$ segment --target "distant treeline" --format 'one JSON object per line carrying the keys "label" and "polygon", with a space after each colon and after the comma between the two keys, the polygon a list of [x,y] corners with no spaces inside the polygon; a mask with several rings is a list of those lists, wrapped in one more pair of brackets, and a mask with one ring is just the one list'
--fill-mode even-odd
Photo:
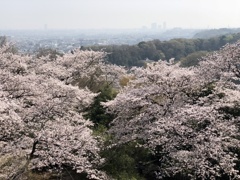
{"label": "distant treeline", "polygon": [[233,34],[240,33],[240,28],[222,28],[218,29],[214,29],[204,30],[195,34],[193,37],[193,38],[197,38],[206,39],[218,36],[220,36],[228,34]]}
{"label": "distant treeline", "polygon": [[121,65],[129,67],[134,66],[143,66],[146,60],[151,60],[156,61],[161,59],[164,60],[168,60],[174,57],[176,61],[182,60],[182,59],[187,57],[192,54],[195,54],[200,51],[211,52],[219,49],[227,43],[233,43],[240,39],[240,33],[236,34],[232,34],[224,35],[207,39],[173,39],[168,41],[152,40],[154,41],[141,42],[135,45],[115,45],[99,46],[99,45],[87,47],[81,47],[82,50],[91,49],[95,51],[102,50],[109,53],[107,56],[108,61],[114,64]]}

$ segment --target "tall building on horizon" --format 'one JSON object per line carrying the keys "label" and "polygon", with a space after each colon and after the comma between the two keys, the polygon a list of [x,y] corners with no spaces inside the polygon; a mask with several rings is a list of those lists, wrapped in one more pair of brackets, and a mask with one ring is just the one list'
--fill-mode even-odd
{"label": "tall building on horizon", "polygon": [[157,23],[152,23],[151,25],[151,29],[154,30],[158,29],[157,28]]}
{"label": "tall building on horizon", "polygon": [[163,22],[163,29],[166,30],[167,28],[167,23],[165,22]]}

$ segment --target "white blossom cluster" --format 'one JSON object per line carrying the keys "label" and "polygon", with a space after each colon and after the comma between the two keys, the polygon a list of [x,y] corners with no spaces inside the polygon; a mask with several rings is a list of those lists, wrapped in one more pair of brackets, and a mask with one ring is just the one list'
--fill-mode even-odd
{"label": "white blossom cluster", "polygon": [[[44,168],[52,167],[61,168],[65,166],[71,167],[79,173],[83,172],[88,173],[89,177],[93,179],[103,179],[107,177],[95,168],[103,161],[98,155],[99,147],[99,142],[92,134],[91,126],[93,125],[91,121],[84,119],[82,115],[84,109],[90,105],[97,94],[92,92],[86,88],[80,88],[72,85],[72,83],[67,83],[67,80],[74,78],[74,74],[81,73],[86,76],[94,70],[93,65],[102,69],[108,66],[102,62],[103,52],[82,51],[75,54],[68,54],[63,58],[59,57],[56,61],[52,61],[47,57],[39,59],[29,56],[17,55],[10,53],[4,51],[8,46],[4,46],[0,51],[0,155],[3,156],[9,154],[26,154],[28,165],[31,168]],[[11,174],[17,173],[17,168],[15,172],[11,172]]]}
{"label": "white blossom cluster", "polygon": [[103,52],[88,51],[84,51],[77,49],[71,52],[66,54],[62,57],[58,57],[55,61],[51,60],[48,56],[42,57],[36,62],[31,62],[31,66],[37,74],[42,74],[52,76],[68,84],[78,85],[80,88],[87,86],[91,91],[97,92],[101,86],[105,83],[110,84],[117,88],[119,87],[119,80],[125,73],[126,75],[126,70],[122,67],[110,64],[105,63],[104,58],[107,54]]}
{"label": "white blossom cluster", "polygon": [[204,58],[199,67],[193,68],[182,68],[177,64],[171,64],[161,61],[149,64],[144,68],[135,68],[131,70],[134,76],[130,82],[117,96],[114,100],[104,103],[109,112],[116,115],[109,132],[114,134],[116,139],[119,144],[131,141],[135,141],[148,148],[159,157],[159,170],[157,173],[159,179],[178,174],[182,174],[191,179],[214,179],[223,175],[227,176],[231,179],[239,179],[240,175],[238,170],[236,170],[236,161],[240,161],[237,152],[240,147],[239,136],[240,128],[239,126],[240,116],[233,113],[240,110],[240,42],[232,45],[227,45],[222,50]]}

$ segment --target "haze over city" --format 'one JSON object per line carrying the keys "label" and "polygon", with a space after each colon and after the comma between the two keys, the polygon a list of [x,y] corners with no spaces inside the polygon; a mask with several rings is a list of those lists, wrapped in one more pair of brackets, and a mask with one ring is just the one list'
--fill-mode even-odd
{"label": "haze over city", "polygon": [[2,17],[0,20],[0,29],[83,29],[125,29],[146,27],[150,28],[152,23],[156,24],[158,28],[163,28],[165,22],[167,28],[181,27],[184,28],[220,28],[229,27],[231,28],[240,27],[240,20],[239,22],[240,13],[239,9],[240,5],[240,0],[155,0],[84,0],[20,0],[0,0],[0,16]]}

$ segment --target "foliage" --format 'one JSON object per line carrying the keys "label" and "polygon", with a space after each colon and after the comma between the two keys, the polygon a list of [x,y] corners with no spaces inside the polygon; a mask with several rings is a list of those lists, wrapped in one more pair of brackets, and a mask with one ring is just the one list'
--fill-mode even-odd
{"label": "foliage", "polygon": [[123,87],[127,86],[130,81],[131,80],[135,78],[130,75],[125,75],[127,76],[123,76],[119,81],[120,86]]}
{"label": "foliage", "polygon": [[46,57],[44,56],[49,56],[49,59],[52,60],[56,60],[58,56],[63,56],[63,53],[61,53],[55,49],[49,48],[39,48],[36,53],[35,52],[37,58]]}
{"label": "foliage", "polygon": [[204,56],[209,52],[205,51],[199,51],[192,53],[188,55],[184,58],[181,58],[180,61],[180,66],[183,67],[197,66],[198,65],[200,60],[202,59],[200,58]]}
{"label": "foliage", "polygon": [[102,128],[102,126],[106,128],[108,128],[109,124],[113,119],[114,118],[113,115],[109,114],[106,113],[105,108],[100,104],[103,102],[114,99],[116,95],[116,91],[114,91],[114,89],[108,85],[103,85],[103,86],[100,90],[98,96],[95,97],[93,102],[86,111],[87,112],[84,117],[91,120],[94,124],[95,128]]}
{"label": "foliage", "polygon": [[193,38],[195,39],[183,39],[181,38],[177,39],[173,39],[168,41],[152,40],[154,41],[141,42],[136,45],[118,45],[98,46],[84,47],[80,48],[83,50],[87,49],[91,49],[95,51],[103,50],[108,53],[106,57],[108,61],[114,64],[121,65],[128,67],[137,66],[144,66],[146,60],[151,60],[155,61],[162,60],[167,60],[173,58],[178,62],[181,58],[185,58],[191,54],[200,51],[205,51],[209,52],[218,50],[227,43],[234,43],[240,39],[240,32],[235,34],[225,34],[220,36],[212,37],[205,39]]}
{"label": "foliage", "polygon": [[219,28],[221,29],[216,29],[204,30],[194,35],[194,38],[209,38],[223,35],[227,35],[231,34],[238,33],[240,32],[240,29],[238,28],[231,28],[233,29],[227,28]]}
{"label": "foliage", "polygon": [[0,47],[2,47],[7,44],[7,37],[5,36],[0,36]]}
{"label": "foliage", "polygon": [[18,53],[18,49],[12,44],[14,43],[9,43],[8,40],[9,39],[5,36],[0,36],[0,48],[3,48],[4,46],[4,51],[7,52],[15,54]]}
{"label": "foliage", "polygon": [[135,143],[128,143],[118,146],[112,146],[114,147],[104,149],[101,153],[101,154],[106,160],[104,164],[103,165],[102,169],[115,179],[123,180],[128,179],[135,179],[140,180],[149,179],[154,173],[155,168],[154,170],[151,160],[152,157],[149,151],[143,147],[137,146],[137,144]]}

